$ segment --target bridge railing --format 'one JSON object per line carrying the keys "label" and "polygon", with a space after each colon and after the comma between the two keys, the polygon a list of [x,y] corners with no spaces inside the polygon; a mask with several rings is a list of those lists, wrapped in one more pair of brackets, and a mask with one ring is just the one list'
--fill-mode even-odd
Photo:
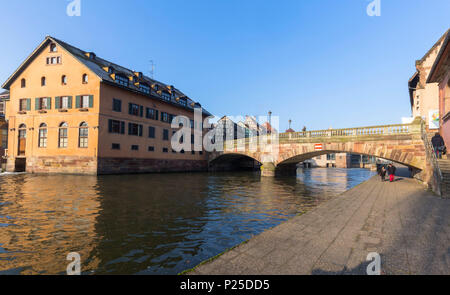
{"label": "bridge railing", "polygon": [[279,136],[280,139],[294,139],[307,138],[330,137],[342,137],[361,136],[382,135],[386,135],[407,134],[411,133],[411,128],[412,124],[397,124],[393,125],[374,126],[353,128],[337,129],[320,130],[312,131],[292,132],[286,133],[280,133]]}

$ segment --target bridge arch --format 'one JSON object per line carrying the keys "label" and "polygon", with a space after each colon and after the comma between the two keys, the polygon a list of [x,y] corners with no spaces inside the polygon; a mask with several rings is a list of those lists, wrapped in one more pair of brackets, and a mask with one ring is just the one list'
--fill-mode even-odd
{"label": "bridge arch", "polygon": [[260,159],[257,158],[245,153],[235,152],[228,153],[224,153],[215,155],[212,157],[210,157],[209,164],[209,171],[217,171],[240,170],[259,170],[262,164]]}

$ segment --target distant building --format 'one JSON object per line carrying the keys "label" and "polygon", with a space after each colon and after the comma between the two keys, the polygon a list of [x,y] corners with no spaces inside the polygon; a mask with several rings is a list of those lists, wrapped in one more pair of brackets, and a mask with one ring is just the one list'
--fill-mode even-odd
{"label": "distant building", "polygon": [[445,39],[448,37],[450,30],[443,35],[421,59],[416,61],[415,65],[417,70],[409,80],[408,84],[412,116],[414,118],[418,116],[423,118],[426,122],[427,130],[439,129],[439,123],[440,119],[439,114],[439,88],[438,83],[432,82],[427,82],[431,69],[437,58]]}

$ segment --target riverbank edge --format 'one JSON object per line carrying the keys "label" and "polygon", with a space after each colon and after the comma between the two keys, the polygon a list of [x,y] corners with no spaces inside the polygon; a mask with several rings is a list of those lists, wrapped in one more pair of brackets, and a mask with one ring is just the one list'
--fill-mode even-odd
{"label": "riverbank edge", "polygon": [[[221,256],[237,248],[242,245],[246,244],[254,238],[260,235],[269,230],[275,229],[276,228],[296,217],[300,216],[308,212],[312,212],[322,206],[326,203],[331,200],[339,197],[355,189],[365,183],[369,181],[373,178],[379,177],[378,175],[374,175],[368,179],[356,185],[348,190],[337,195],[322,203],[310,210],[305,211],[294,215],[286,220],[275,226],[266,229],[260,233],[256,235],[254,235],[250,238],[232,247],[227,249],[220,253],[201,262],[197,265],[191,268],[178,273],[178,275],[188,275],[199,267],[207,263],[211,262],[215,260]],[[416,179],[415,179],[417,182],[422,183]]]}

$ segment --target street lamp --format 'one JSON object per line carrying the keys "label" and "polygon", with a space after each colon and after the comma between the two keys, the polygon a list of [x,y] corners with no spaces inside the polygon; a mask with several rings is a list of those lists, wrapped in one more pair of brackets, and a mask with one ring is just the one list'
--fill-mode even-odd
{"label": "street lamp", "polygon": [[271,125],[271,118],[272,112],[270,111],[268,112],[269,116],[269,121],[268,132],[270,135],[272,130],[270,129],[272,128]]}

